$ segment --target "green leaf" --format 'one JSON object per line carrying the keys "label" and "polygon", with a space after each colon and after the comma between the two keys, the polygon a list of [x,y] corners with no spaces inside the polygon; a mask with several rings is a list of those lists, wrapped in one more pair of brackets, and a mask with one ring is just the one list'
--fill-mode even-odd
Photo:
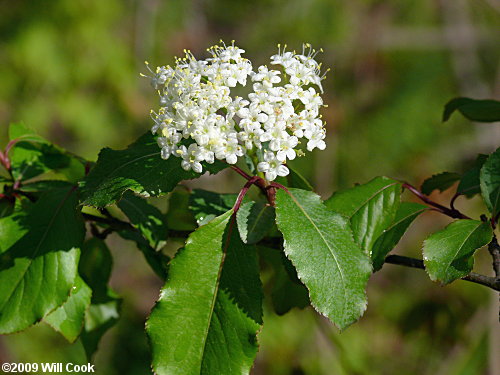
{"label": "green leaf", "polygon": [[273,269],[273,275],[272,282],[273,286],[271,295],[274,311],[279,315],[283,315],[295,307],[301,309],[306,307],[310,304],[308,290],[298,278],[296,270],[290,261],[281,250],[264,247],[259,247],[259,254]]}
{"label": "green leaf", "polygon": [[288,187],[297,188],[310,191],[313,191],[313,188],[307,180],[298,172],[289,166],[288,168],[290,172],[286,177],[277,177],[276,182]]}
{"label": "green leaf", "polygon": [[113,259],[110,250],[104,241],[98,238],[93,237],[85,242],[82,246],[80,260],[78,269],[80,275],[84,281],[92,290],[92,302],[95,303],[106,301],[108,300],[108,289],[107,285],[110,277],[113,263]]}
{"label": "green leaf", "polygon": [[434,190],[438,190],[442,192],[446,190],[452,186],[455,182],[459,181],[461,176],[459,174],[450,172],[441,172],[443,173],[436,174],[432,176],[424,181],[421,187],[421,192],[426,195],[430,195]]}
{"label": "green leaf", "polygon": [[63,188],[68,188],[74,186],[71,182],[60,180],[41,180],[26,184],[22,184],[19,189],[21,191],[27,194],[30,198],[34,198],[38,200],[46,191]]}
{"label": "green leaf", "polygon": [[199,226],[201,226],[209,222],[218,216],[226,212],[232,208],[237,198],[237,194],[221,194],[209,191],[198,189],[192,190],[189,203],[189,208],[193,214]]}
{"label": "green leaf", "polygon": [[90,360],[98,348],[100,340],[105,333],[118,321],[121,307],[121,299],[110,289],[108,289],[107,299],[99,303],[92,303],[86,313],[84,327],[80,337],[88,359]]}
{"label": "green leaf", "polygon": [[12,200],[8,198],[0,198],[0,218],[2,218],[13,214],[15,206],[15,201]]}
{"label": "green leaf", "polygon": [[266,203],[261,201],[257,202],[252,201],[241,205],[237,213],[237,223],[240,235],[243,242],[249,244],[255,244],[265,237],[266,235],[273,226],[275,221],[275,209]]}
{"label": "green leaf", "polygon": [[146,329],[152,345],[153,369],[158,375],[171,374],[248,374],[257,351],[256,334],[262,322],[261,290],[255,248],[242,244],[230,210],[194,231],[186,241],[186,247],[175,256],[171,263],[167,283],[161,292],[160,297],[147,322]]}
{"label": "green leaf", "polygon": [[396,246],[412,222],[422,213],[427,210],[426,206],[417,203],[407,202],[403,202],[399,207],[393,222],[376,241],[372,249],[372,256],[371,254],[374,270],[375,271],[380,269],[384,263],[386,255]]}
{"label": "green leaf", "polygon": [[11,162],[12,172],[13,177],[17,180],[26,180],[52,170],[60,170],[68,167],[71,163],[71,158],[65,151],[39,136],[32,130],[21,124],[11,124],[9,131],[10,139],[13,145],[9,152],[9,158]]}
{"label": "green leaf", "polygon": [[121,304],[121,299],[108,286],[108,284],[111,273],[113,261],[111,253],[105,242],[103,240],[93,237],[85,242],[82,247],[81,256],[79,264],[79,274],[92,290],[91,304],[86,312],[85,317],[83,330],[80,337],[88,358],[90,359],[97,349],[100,340],[104,333],[115,324],[119,317],[119,313]]}
{"label": "green leaf", "polygon": [[160,249],[165,246],[168,235],[165,215],[157,208],[146,201],[146,200],[135,195],[132,192],[128,191],[124,193],[122,198],[117,204],[121,210],[130,220],[132,224],[142,235],[148,242],[148,243],[155,251]]}
{"label": "green leaf", "polygon": [[333,211],[341,214],[349,219],[355,240],[369,255],[375,241],[390,225],[393,222],[400,203],[401,185],[398,181],[385,177],[377,177],[365,184],[356,186],[347,190],[335,193],[325,202],[326,206]]}
{"label": "green leaf", "polygon": [[183,231],[193,231],[197,226],[193,213],[189,209],[190,192],[186,187],[179,186],[179,188],[174,190],[169,197],[169,205],[166,216],[167,227],[172,230]]}
{"label": "green leaf", "polygon": [[28,214],[23,212],[0,219],[0,241],[1,245],[0,268],[0,333],[10,333],[24,329],[41,319],[51,311],[61,305],[68,299],[69,293],[75,282],[79,252],[85,233],[84,222],[76,208],[77,202],[76,190],[67,188],[47,192],[33,206]]}
{"label": "green leaf", "polygon": [[466,196],[466,197],[470,198],[477,194],[481,194],[480,181],[480,171],[485,162],[488,158],[489,155],[479,154],[473,166],[468,170],[464,173],[457,188],[457,194],[461,194]]}
{"label": "green leaf", "polygon": [[133,241],[136,243],[137,247],[143,254],[147,262],[152,269],[162,280],[166,279],[168,271],[168,264],[171,258],[165,254],[160,250],[156,250],[150,246],[147,240],[137,232],[135,232],[124,230],[117,233],[124,239]]}
{"label": "green leaf", "polygon": [[326,316],[340,328],[345,328],[359,319],[365,310],[367,303],[365,288],[371,272],[370,262],[368,257],[354,240],[348,221],[338,214],[328,209],[321,201],[320,197],[312,192],[296,189],[290,189],[290,195],[282,190],[278,191],[276,197],[276,215],[278,227],[283,234],[285,242],[284,249],[286,254],[296,268],[299,277],[309,290],[309,294],[312,304],[318,311]]}
{"label": "green leaf", "polygon": [[500,211],[500,148],[499,148],[489,156],[480,171],[480,186],[482,195],[487,207],[491,213],[493,218],[496,218]]}
{"label": "green leaf", "polygon": [[472,269],[474,262],[473,256],[475,251],[490,242],[492,238],[492,230],[488,222],[483,222],[475,220],[456,220],[444,229],[429,236],[424,242],[423,250],[425,266],[431,280],[447,284],[459,278],[466,276]]}
{"label": "green leaf", "polygon": [[462,97],[455,98],[448,102],[445,106],[443,114],[443,122],[447,121],[455,110],[457,110],[461,112],[463,116],[472,121],[483,122],[493,122],[500,121],[500,102],[493,100],[479,100]]}
{"label": "green leaf", "polygon": [[44,321],[57,331],[61,333],[69,342],[73,342],[77,339],[81,332],[84,324],[85,313],[91,302],[92,291],[79,276],[75,281],[75,286],[72,288],[71,293],[67,301],[61,306],[44,318]]}
{"label": "green leaf", "polygon": [[[112,204],[118,200],[127,189],[145,196],[155,196],[169,192],[182,180],[197,178],[201,175],[193,171],[186,171],[181,168],[181,159],[172,156],[167,160],[161,159],[160,150],[154,136],[149,132],[142,136],[125,150],[114,150],[107,148],[101,150],[95,166],[81,184],[81,201],[86,205],[101,207]],[[228,165],[217,160],[214,164],[204,164],[204,170],[213,173],[217,173]]]}

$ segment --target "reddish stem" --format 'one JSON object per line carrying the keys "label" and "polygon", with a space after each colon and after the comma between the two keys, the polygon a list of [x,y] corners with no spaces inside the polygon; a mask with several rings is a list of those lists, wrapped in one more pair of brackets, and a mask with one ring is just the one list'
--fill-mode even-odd
{"label": "reddish stem", "polygon": [[255,176],[253,176],[247,181],[241,190],[233,207],[234,213],[235,215],[239,209],[244,198],[249,189],[252,185],[256,184],[256,181],[261,177]]}
{"label": "reddish stem", "polygon": [[416,196],[424,202],[429,205],[436,208],[438,212],[442,213],[453,218],[462,219],[471,219],[471,218],[463,214],[457,210],[452,208],[452,209],[446,207],[431,200],[417,189],[413,186],[407,183],[403,183],[402,187],[407,189]]}
{"label": "reddish stem", "polygon": [[230,167],[243,177],[248,180],[250,180],[252,177],[238,167],[234,165],[231,165]]}

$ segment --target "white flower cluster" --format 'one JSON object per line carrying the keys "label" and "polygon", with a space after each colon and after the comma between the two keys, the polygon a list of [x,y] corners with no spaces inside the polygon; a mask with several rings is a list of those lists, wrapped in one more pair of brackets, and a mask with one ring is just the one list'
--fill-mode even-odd
{"label": "white flower cluster", "polygon": [[[324,103],[317,89],[322,92],[321,82],[325,77],[320,73],[321,65],[314,60],[317,53],[309,44],[304,44],[302,54],[279,49],[278,54],[271,57],[271,65],[280,66],[280,70],[273,70],[262,64],[255,72],[250,61],[242,56],[243,50],[233,44],[212,46],[209,50],[211,57],[204,60],[197,60],[188,50],[184,59],[177,58],[175,66],[162,66],[151,72],[151,84],[159,93],[161,106],[158,113],[151,111],[154,122],[152,132],[159,135],[158,140],[162,158],[167,159],[171,156],[180,157],[182,168],[202,173],[202,162],[213,163],[215,159],[224,160],[230,164],[235,164],[239,157],[246,155],[255,163],[258,171],[264,172],[267,180],[272,181],[278,176],[286,176],[289,172],[285,162],[303,153],[297,148],[303,139],[307,140],[307,150],[325,149],[325,128],[318,111]],[[231,95],[231,89],[240,90],[239,85],[246,87],[248,82],[252,82],[252,89],[246,98]]]}

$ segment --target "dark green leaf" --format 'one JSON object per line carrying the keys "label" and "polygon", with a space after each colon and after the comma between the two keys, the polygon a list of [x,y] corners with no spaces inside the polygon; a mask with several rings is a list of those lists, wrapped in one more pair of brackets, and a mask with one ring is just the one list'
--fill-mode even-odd
{"label": "dark green leaf", "polygon": [[197,225],[193,214],[189,208],[190,192],[185,187],[179,186],[179,188],[174,190],[169,197],[169,205],[166,217],[167,227],[172,230],[183,231],[191,231],[196,229]]}
{"label": "dark green leaf", "polygon": [[[154,136],[149,132],[142,136],[125,150],[114,150],[107,148],[101,150],[97,163],[81,184],[83,204],[99,207],[109,205],[119,200],[125,191],[130,190],[145,196],[155,196],[169,192],[182,180],[197,178],[201,175],[193,171],[186,171],[181,168],[181,159],[174,157],[165,160],[160,157],[160,150]],[[204,170],[214,174],[225,168],[227,164],[217,161],[213,164],[204,164]]]}
{"label": "dark green leaf", "polygon": [[159,250],[166,244],[167,234],[166,217],[159,209],[149,203],[144,199],[134,195],[132,192],[128,191],[124,193],[122,198],[117,205],[128,218],[132,224],[148,242],[151,247],[155,250]]}
{"label": "dark green leaf", "polygon": [[108,289],[107,285],[110,277],[113,263],[111,252],[103,240],[93,237],[85,242],[82,246],[79,267],[79,273],[82,278],[91,289],[92,291],[92,303],[99,303],[108,300]]}
{"label": "dark green leaf", "polygon": [[226,212],[232,208],[237,198],[237,194],[221,194],[199,189],[194,189],[190,195],[189,208],[194,215],[199,226],[206,224],[218,216]]}
{"label": "dark green leaf", "polygon": [[102,336],[116,323],[119,318],[121,303],[121,299],[110,289],[108,289],[107,299],[99,303],[92,303],[86,313],[84,327],[80,337],[84,348],[88,358],[90,360],[97,349]]}
{"label": "dark green leaf", "polygon": [[72,188],[54,190],[45,194],[33,206],[28,214],[20,213],[0,219],[0,286],[0,333],[9,333],[24,329],[41,319],[51,311],[65,302],[75,281],[79,254],[85,231],[83,220],[76,208],[77,202],[76,191]]}
{"label": "dark green leaf", "polygon": [[168,279],[146,325],[146,329],[152,345],[153,369],[158,375],[171,374],[248,374],[257,351],[256,334],[262,322],[261,292],[255,248],[244,245],[241,241],[235,223],[231,221],[232,209],[207,224],[202,226],[190,235],[183,250],[178,253],[171,263]]}
{"label": "dark green leaf", "polygon": [[15,201],[11,199],[7,198],[0,198],[0,218],[2,218],[10,215],[13,214],[15,206]]}
{"label": "dark green leaf", "polygon": [[481,192],[486,205],[495,219],[500,212],[500,147],[495,152],[490,155],[481,169],[480,174],[480,182]]}
{"label": "dark green leaf", "polygon": [[298,172],[289,166],[288,166],[290,173],[285,177],[277,177],[276,182],[288,187],[297,188],[310,191],[313,191],[313,188],[307,180]]}
{"label": "dark green leaf", "polygon": [[275,221],[275,209],[266,203],[261,201],[257,202],[252,201],[241,205],[237,213],[237,221],[239,232],[244,243],[250,244],[254,244],[260,241],[269,231],[272,228]]}
{"label": "dark green leaf", "polygon": [[456,173],[448,172],[443,172],[432,176],[424,181],[421,187],[421,192],[426,195],[430,195],[434,190],[439,190],[441,193],[451,187],[454,183],[460,180],[460,175]]}
{"label": "dark green leaf", "polygon": [[148,264],[159,277],[164,280],[166,279],[168,271],[168,264],[171,258],[166,255],[160,250],[156,250],[151,247],[146,239],[137,232],[127,231],[121,231],[117,233],[124,239],[133,241],[136,243],[137,247],[143,254]]}
{"label": "dark green leaf", "polygon": [[500,121],[500,102],[493,100],[479,100],[462,97],[452,99],[446,105],[443,114],[443,122],[447,121],[453,112],[457,110],[461,112],[463,116],[472,121],[483,122],[493,122]]}
{"label": "dark green leaf", "polygon": [[57,331],[61,333],[69,342],[74,342],[79,336],[84,324],[85,313],[91,302],[92,291],[79,276],[75,280],[75,284],[71,291],[69,298],[64,304],[45,317],[44,320],[47,323]]}
{"label": "dark green leaf", "polygon": [[285,253],[294,265],[301,280],[308,288],[312,305],[321,313],[325,315],[341,329],[345,328],[357,320],[365,311],[367,303],[365,288],[371,272],[370,262],[368,257],[354,240],[348,221],[338,214],[328,209],[321,201],[320,197],[311,192],[297,189],[290,189],[290,195],[282,190],[278,191],[276,197],[276,215],[278,227],[283,234],[285,242]]}
{"label": "dark green leaf", "polygon": [[39,199],[46,191],[68,187],[74,186],[73,184],[67,181],[59,180],[41,180],[39,181],[33,182],[26,184],[20,185],[22,186],[18,189],[26,194],[31,198]]}
{"label": "dark green leaf", "polygon": [[424,242],[423,250],[425,267],[430,277],[433,281],[439,281],[445,284],[449,283],[459,278],[466,276],[472,269],[474,262],[473,256],[475,251],[490,242],[492,238],[492,231],[490,223],[473,220],[457,220],[449,225],[444,229],[429,236]]}
{"label": "dark green leaf", "polygon": [[259,255],[273,268],[273,277],[272,281],[273,285],[271,296],[274,310],[278,315],[283,315],[295,307],[302,309],[310,304],[308,290],[298,278],[296,270],[290,261],[281,250],[271,248],[259,247]]}
{"label": "dark green leaf", "polygon": [[457,193],[464,195],[469,198],[481,193],[480,182],[480,171],[485,162],[488,158],[488,155],[479,154],[473,166],[467,171],[463,175],[457,188]]}
{"label": "dark green leaf", "polygon": [[400,183],[392,179],[385,177],[377,177],[365,184],[355,186],[350,189],[336,193],[325,202],[326,206],[333,211],[341,214],[349,219],[356,242],[369,254],[375,241],[383,232],[393,222],[400,203],[401,187]]}
{"label": "dark green leaf", "polygon": [[104,241],[94,237],[85,242],[82,248],[82,252],[79,267],[79,274],[92,290],[92,303],[89,307],[85,315],[84,328],[81,335],[81,340],[89,360],[97,349],[100,340],[106,331],[115,324],[119,317],[119,312],[121,304],[121,299],[108,286],[109,279],[111,274],[113,260],[109,249]]}
{"label": "dark green leaf", "polygon": [[372,249],[372,256],[371,254],[374,270],[375,271],[380,269],[384,263],[386,255],[396,246],[410,225],[418,215],[427,210],[426,206],[417,203],[403,202],[399,207],[393,222],[376,241]]}

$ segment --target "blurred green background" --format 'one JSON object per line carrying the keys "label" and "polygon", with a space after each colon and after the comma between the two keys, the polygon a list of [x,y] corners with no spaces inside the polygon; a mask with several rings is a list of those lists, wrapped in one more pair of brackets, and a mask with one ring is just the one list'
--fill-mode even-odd
{"label": "blurred green background", "polygon": [[[237,42],[255,63],[265,63],[280,42],[299,50],[303,41],[326,50],[319,58],[331,70],[324,84],[327,107],[323,112],[328,131],[327,149],[294,163],[325,198],[334,190],[384,174],[418,184],[430,174],[446,170],[461,172],[478,152],[492,152],[500,142],[500,126],[493,124],[472,124],[456,115],[445,125],[440,120],[443,105],[454,96],[500,99],[500,3],[496,0],[255,0],[251,1],[235,0],[50,0],[0,0],[0,144],[5,144],[9,122],[22,121],[52,141],[94,161],[102,146],[123,147],[150,127],[149,110],[157,107],[157,98],[140,72],[145,72],[144,59],[157,66],[169,63],[187,47],[198,56],[220,39]],[[460,280],[445,288],[431,282],[423,272],[387,265],[371,278],[368,290],[369,309],[359,323],[341,333],[308,308],[277,317],[266,302],[265,326],[260,335],[261,348],[253,374],[295,374],[500,374],[498,308],[498,297],[484,288]],[[148,374],[149,370],[148,344],[143,330],[145,319],[156,298],[162,282],[149,270],[140,253],[114,235],[108,240],[116,263],[111,285],[124,297],[123,318],[105,337],[95,360],[97,373],[108,375]],[[0,362],[86,362],[80,344],[69,345],[42,323],[22,333],[0,337]],[[399,253],[419,257],[420,243],[430,232],[444,226],[448,221],[431,213],[419,218],[398,249]],[[236,191],[242,183],[241,178],[228,172],[190,184],[224,192]],[[476,216],[483,207],[479,199],[459,202],[458,206]],[[480,251],[475,269],[484,273],[491,272],[487,251]],[[446,202],[450,195],[435,198]]]}

